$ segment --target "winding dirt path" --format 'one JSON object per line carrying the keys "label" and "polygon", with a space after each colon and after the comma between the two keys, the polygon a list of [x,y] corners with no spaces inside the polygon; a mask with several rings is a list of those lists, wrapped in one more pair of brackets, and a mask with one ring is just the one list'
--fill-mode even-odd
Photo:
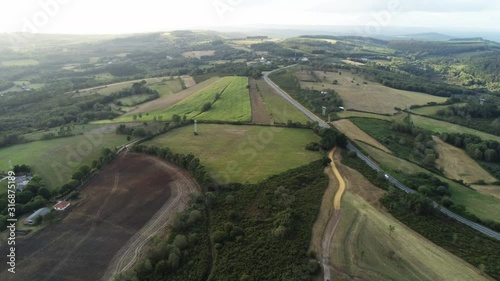
{"label": "winding dirt path", "polygon": [[331,161],[331,167],[334,174],[339,182],[339,188],[336,194],[335,193],[334,204],[334,209],[336,210],[340,210],[341,203],[341,199],[345,191],[346,187],[346,186],[345,182],[337,168],[335,164],[334,156],[333,156],[336,150],[336,148],[335,148],[329,153],[329,157]]}
{"label": "winding dirt path", "polygon": [[323,237],[321,244],[322,252],[322,258],[321,262],[323,267],[324,277],[325,281],[331,281],[331,267],[330,256],[331,242],[337,226],[341,218],[341,213],[340,209],[341,203],[341,199],[345,191],[346,187],[345,182],[337,168],[335,164],[334,154],[337,148],[335,148],[329,152],[329,157],[331,161],[330,165],[333,172],[335,176],[339,183],[339,187],[335,195],[333,204],[334,210],[333,214],[328,222],[327,226],[324,232]]}

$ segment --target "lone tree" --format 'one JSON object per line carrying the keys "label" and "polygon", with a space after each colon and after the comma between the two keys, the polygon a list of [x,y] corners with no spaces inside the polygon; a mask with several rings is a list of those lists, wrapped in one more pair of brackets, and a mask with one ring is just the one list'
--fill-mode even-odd
{"label": "lone tree", "polygon": [[389,225],[389,229],[390,235],[392,238],[392,234],[395,230],[395,226],[391,225]]}
{"label": "lone tree", "polygon": [[208,102],[204,104],[201,109],[202,112],[205,112],[211,109],[212,108],[212,104],[209,102]]}

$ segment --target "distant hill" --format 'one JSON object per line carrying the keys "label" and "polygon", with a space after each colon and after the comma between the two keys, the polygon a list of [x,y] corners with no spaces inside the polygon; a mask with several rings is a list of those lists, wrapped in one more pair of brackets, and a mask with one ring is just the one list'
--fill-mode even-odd
{"label": "distant hill", "polygon": [[430,41],[447,41],[453,39],[455,39],[455,37],[439,33],[431,32],[429,33],[420,33],[403,35],[397,36],[393,36],[395,37],[399,40],[405,40],[405,39],[409,40]]}

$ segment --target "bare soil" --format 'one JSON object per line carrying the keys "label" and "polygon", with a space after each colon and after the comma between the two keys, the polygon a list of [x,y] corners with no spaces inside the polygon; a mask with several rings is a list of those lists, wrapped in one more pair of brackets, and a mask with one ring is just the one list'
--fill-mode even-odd
{"label": "bare soil", "polygon": [[[124,153],[107,166],[82,190],[82,200],[66,210],[63,219],[28,238],[17,240],[17,271],[15,275],[7,272],[7,265],[4,261],[0,265],[0,280],[38,280],[51,281],[74,280],[98,280],[102,278],[111,261],[116,260],[116,254],[120,252],[130,258],[122,264],[128,265],[142,248],[141,243],[134,243],[139,232],[140,241],[145,241],[151,234],[165,226],[165,221],[169,219],[164,213],[172,214],[186,204],[188,193],[197,188],[196,182],[187,176],[186,172],[157,158],[140,154]],[[1,252],[7,252],[6,246],[2,245]],[[132,253],[122,250],[131,247]],[[167,207],[174,204],[176,208]],[[153,222],[147,223],[153,218]]]}
{"label": "bare soil", "polygon": [[257,88],[255,79],[250,79],[250,93],[252,113],[252,123],[259,124],[270,124],[271,120],[270,114]]}

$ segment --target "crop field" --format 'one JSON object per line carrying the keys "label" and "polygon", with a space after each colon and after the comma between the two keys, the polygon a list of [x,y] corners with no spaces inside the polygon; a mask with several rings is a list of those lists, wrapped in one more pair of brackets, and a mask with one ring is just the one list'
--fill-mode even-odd
{"label": "crop field", "polygon": [[[155,116],[160,117],[164,120],[171,120],[173,115],[177,115],[182,116],[186,115],[187,119],[194,119],[208,121],[250,121],[251,117],[251,109],[249,93],[246,87],[248,79],[244,77],[225,77],[204,88],[196,94],[185,99],[165,110],[148,112],[149,114],[140,118],[140,121],[152,121]],[[117,118],[112,122],[132,121],[134,116],[129,115]],[[202,112],[202,106],[207,103],[213,103],[212,108],[206,112]],[[214,103],[217,94],[220,94],[219,99]]]}
{"label": "crop field", "polygon": [[169,147],[173,152],[186,154],[191,153],[201,160],[215,180],[222,183],[235,182],[246,183],[256,183],[270,176],[311,162],[322,157],[319,153],[305,150],[305,145],[312,141],[316,142],[320,140],[311,130],[303,129],[282,128],[262,126],[247,126],[203,124],[198,124],[199,136],[193,136],[193,126],[188,126],[174,130],[145,143],[145,145],[154,145],[160,147]]}
{"label": "crop field", "polygon": [[386,152],[390,153],[391,151],[383,145],[369,135],[363,131],[349,120],[342,120],[336,121],[332,123],[337,129],[343,133],[348,137],[353,140],[359,140],[366,143],[378,148]]}
{"label": "crop field", "polygon": [[[166,221],[186,203],[188,198],[178,186],[183,186],[186,194],[196,186],[196,182],[184,171],[159,159],[144,155],[130,153],[122,155],[104,168],[100,174],[86,185],[82,192],[80,202],[71,205],[62,215],[63,219],[27,238],[18,238],[17,251],[22,254],[16,257],[18,269],[15,275],[7,272],[7,263],[0,264],[0,280],[49,280],[53,281],[74,280],[81,281],[100,280],[111,262],[134,254],[134,250],[124,256],[116,254],[131,247],[140,250],[136,245],[128,243],[135,234],[144,239],[165,226]],[[7,251],[6,244],[2,244],[1,251]],[[154,217],[154,223],[147,222]]]}
{"label": "crop field", "polygon": [[[251,109],[251,105],[248,87],[248,78],[244,77],[227,77],[231,81],[223,91],[220,97],[213,105],[211,109],[192,117],[198,120],[211,121],[238,121],[247,122],[251,121],[252,114]],[[202,100],[201,95],[196,97]],[[207,100],[204,102],[209,102],[212,100]],[[201,104],[197,109],[201,108]],[[216,90],[215,93],[219,93]]]}
{"label": "crop field", "polygon": [[[161,111],[157,111],[151,112],[149,117],[152,121],[153,116],[163,116],[163,120],[171,120],[173,115],[185,116],[189,119],[191,119],[199,115],[200,115],[202,108],[205,103],[212,103],[215,99],[217,94],[221,94],[221,99],[225,91],[233,81],[233,77],[225,77],[207,87],[203,89],[196,94],[184,100],[165,110]],[[219,111],[223,110],[225,109],[221,107]],[[215,109],[213,107],[210,111]]]}
{"label": "crop field", "polygon": [[[381,280],[426,280],[430,281],[443,280],[450,280],[451,275],[455,281],[482,280],[489,280],[479,274],[478,270],[450,253],[422,237],[388,214],[372,206],[359,196],[347,191],[342,202],[343,214],[332,241],[331,260],[336,269],[342,271],[346,275],[336,274],[340,280],[351,280],[355,279],[376,281]],[[393,234],[389,230],[390,225],[394,226]]]}
{"label": "crop field", "polygon": [[480,166],[476,161],[469,157],[465,151],[446,143],[437,137],[433,137],[434,141],[435,141],[438,154],[442,156],[438,158],[436,162],[438,167],[443,169],[445,176],[450,179],[462,180],[467,183],[474,183],[482,180],[488,183],[492,183],[498,180]]}
{"label": "crop field", "polygon": [[484,140],[492,140],[500,142],[500,137],[469,128],[462,126],[434,119],[416,115],[412,115],[412,121],[417,127],[437,133],[441,134],[442,133],[462,133],[476,135]]}
{"label": "crop field", "polygon": [[252,114],[252,123],[257,124],[271,124],[271,116],[266,106],[258,88],[255,79],[251,79],[249,92],[250,91],[251,104]]}
{"label": "crop field", "polygon": [[32,66],[37,65],[40,63],[36,60],[30,59],[21,59],[17,60],[8,60],[0,62],[0,65],[5,67],[9,67],[14,66],[12,67],[23,66]]}
{"label": "crop field", "polygon": [[205,56],[212,56],[215,54],[215,50],[206,50],[202,51],[193,51],[185,52],[181,55],[187,58],[195,58],[200,59]]}
{"label": "crop field", "polygon": [[300,111],[272,89],[264,80],[260,79],[257,82],[257,86],[263,100],[275,123],[286,124],[290,120],[294,122],[298,122],[304,124],[312,120],[309,118]]}
{"label": "crop field", "polygon": [[43,141],[38,141],[22,144],[0,149],[0,171],[9,171],[9,160],[12,160],[12,165],[21,164],[32,166],[34,174],[41,176],[51,190],[62,185],[71,179],[71,175],[81,166],[85,164],[89,164],[100,156],[102,148],[108,148],[113,149],[118,146],[127,143],[126,136],[121,135],[117,135],[113,132],[104,133],[96,132],[76,136]]}
{"label": "crop field", "polygon": [[[500,207],[499,200],[496,198],[487,194],[482,194],[481,192],[473,190],[443,177],[436,175],[435,176],[441,180],[449,184],[451,193],[452,193],[451,200],[457,204],[461,204],[465,206],[469,212],[477,216],[482,219],[487,219],[500,222]],[[412,163],[389,154],[365,144],[358,143],[367,153],[372,158],[383,166],[394,171],[399,171],[408,174],[414,174],[419,172],[430,173],[430,172]]]}
{"label": "crop field", "polygon": [[[303,88],[309,88],[319,90],[332,89],[339,93],[343,100],[345,108],[368,112],[383,114],[391,114],[396,113],[395,107],[405,108],[409,105],[423,105],[432,102],[440,103],[446,101],[446,98],[438,97],[422,93],[399,90],[387,87],[377,83],[365,80],[361,76],[343,71],[341,75],[335,72],[329,72],[325,73],[321,71],[316,71],[316,74],[323,82],[302,82],[300,83]],[[333,84],[335,79],[339,83],[336,85]]]}
{"label": "crop field", "polygon": [[177,92],[182,90],[182,86],[179,80],[177,79],[170,80],[170,77],[161,77],[157,78],[149,78],[138,80],[134,80],[122,82],[101,86],[79,90],[78,93],[74,93],[73,96],[76,97],[97,94],[105,95],[109,95],[124,89],[128,89],[135,83],[144,80],[147,82],[147,86],[152,88],[158,91],[162,96]]}

